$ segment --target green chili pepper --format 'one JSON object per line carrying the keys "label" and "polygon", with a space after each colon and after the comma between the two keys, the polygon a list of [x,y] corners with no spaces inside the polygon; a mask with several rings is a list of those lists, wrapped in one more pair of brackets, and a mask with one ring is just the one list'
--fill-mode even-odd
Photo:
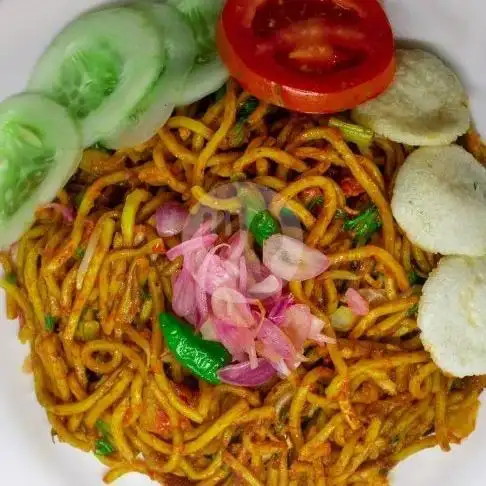
{"label": "green chili pepper", "polygon": [[238,194],[243,203],[245,210],[246,225],[255,238],[256,242],[261,246],[263,246],[264,241],[273,235],[280,233],[280,226],[278,222],[266,208],[266,204],[260,192],[256,189],[248,185],[244,185],[239,189]]}
{"label": "green chili pepper", "polygon": [[273,235],[280,233],[280,226],[276,219],[272,215],[268,210],[260,212],[253,217],[251,224],[249,228],[251,232],[254,236],[257,243],[261,246],[263,246],[264,242]]}
{"label": "green chili pepper", "polygon": [[179,362],[187,368],[195,375],[211,384],[219,384],[220,380],[217,374],[218,370],[228,364],[231,360],[228,351],[218,342],[204,340],[200,337],[194,334],[193,329],[187,324],[181,321],[171,314],[167,313],[162,313],[159,317],[160,326],[164,335],[167,346]]}

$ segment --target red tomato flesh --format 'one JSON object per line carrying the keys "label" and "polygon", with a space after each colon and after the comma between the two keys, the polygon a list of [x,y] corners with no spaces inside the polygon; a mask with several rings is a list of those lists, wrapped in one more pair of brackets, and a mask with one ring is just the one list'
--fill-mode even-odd
{"label": "red tomato flesh", "polygon": [[266,0],[228,0],[218,26],[218,46],[222,57],[234,77],[253,95],[268,102],[294,110],[311,113],[328,113],[349,109],[379,94],[391,83],[395,71],[394,44],[392,31],[385,13],[377,0]]}

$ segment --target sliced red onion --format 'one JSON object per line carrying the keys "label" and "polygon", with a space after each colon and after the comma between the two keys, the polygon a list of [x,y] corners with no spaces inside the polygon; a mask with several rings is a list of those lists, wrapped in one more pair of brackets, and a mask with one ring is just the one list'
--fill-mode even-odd
{"label": "sliced red onion", "polygon": [[281,328],[290,339],[297,350],[301,350],[303,348],[304,344],[310,333],[311,322],[313,317],[308,306],[301,304],[290,306],[286,312]]}
{"label": "sliced red onion", "polygon": [[369,312],[369,303],[356,289],[350,288],[345,293],[346,302],[353,313],[358,316],[366,316]]}
{"label": "sliced red onion", "polygon": [[[237,285],[237,280],[238,270],[233,265],[233,268],[229,267],[216,253],[223,245],[218,245],[210,250],[207,254],[198,271],[196,280],[206,293],[212,294],[217,288],[223,287],[227,287],[236,289]],[[227,267],[231,270],[231,274],[227,271]]]}
{"label": "sliced red onion", "polygon": [[222,252],[222,257],[226,259],[234,262],[238,262],[242,255],[245,249],[247,242],[248,236],[247,232],[243,230],[239,230],[231,236],[228,242],[229,247]]}
{"label": "sliced red onion", "polygon": [[309,332],[308,339],[313,341],[321,345],[330,344],[336,344],[336,339],[321,333],[326,323],[314,316],[312,318]]}
{"label": "sliced red onion", "polygon": [[177,235],[184,229],[188,216],[188,211],[179,203],[175,201],[170,201],[158,208],[156,212],[156,226],[159,236],[164,237],[169,237]]}
{"label": "sliced red onion", "polygon": [[199,214],[188,219],[185,230],[185,235],[194,238],[206,235],[217,228],[219,224],[223,221],[224,217],[223,213],[218,212],[216,213],[211,213],[210,218],[202,222]]}
{"label": "sliced red onion", "polygon": [[185,317],[186,321],[188,322],[197,329],[201,326],[201,322],[205,322],[199,317],[199,313],[197,309],[197,307],[194,311]]}
{"label": "sliced red onion", "polygon": [[198,314],[199,319],[195,326],[198,327],[208,318],[209,314],[209,306],[208,297],[206,293],[202,288],[196,281],[195,290],[196,303]]}
{"label": "sliced red onion", "polygon": [[282,291],[283,285],[283,281],[274,275],[270,275],[261,281],[252,285],[248,290],[248,294],[253,297],[262,300],[264,300],[275,295],[280,295]]}
{"label": "sliced red onion", "polygon": [[248,387],[257,387],[265,384],[275,376],[276,371],[270,363],[263,359],[258,359],[257,366],[253,370],[249,361],[241,363],[230,365],[219,370],[218,375],[222,382],[225,383],[237,386]]}
{"label": "sliced red onion", "polygon": [[239,291],[245,293],[248,285],[248,274],[247,269],[246,262],[245,258],[242,256],[240,257],[239,268]]}
{"label": "sliced red onion", "polygon": [[294,305],[294,298],[292,294],[287,294],[269,302],[265,302],[265,306],[269,305],[268,319],[280,326],[284,322],[286,315],[287,309]]}
{"label": "sliced red onion", "polygon": [[259,354],[272,362],[276,362],[281,359],[286,360],[293,361],[297,353],[295,348],[289,337],[277,326],[267,319],[265,319],[257,335],[258,340],[263,346]]}
{"label": "sliced red onion", "polygon": [[250,328],[255,326],[256,324],[255,320],[252,314],[248,299],[242,294],[234,289],[230,288],[220,287],[214,291],[211,300],[211,304],[212,310],[216,318],[238,327],[245,327]]}
{"label": "sliced red onion", "polygon": [[284,332],[288,335],[297,350],[302,350],[306,340],[310,340],[322,345],[337,342],[332,338],[322,334],[325,323],[313,315],[307,305],[299,304],[290,307],[286,312],[284,321],[281,327]]}
{"label": "sliced red onion", "polygon": [[263,249],[263,262],[268,269],[276,276],[285,280],[290,281],[294,280],[301,281],[311,279],[323,273],[331,265],[328,257],[319,251],[312,248],[297,240],[281,234],[271,236],[264,244]]}
{"label": "sliced red onion", "polygon": [[197,278],[197,274],[202,264],[208,253],[208,249],[203,247],[199,249],[185,255],[184,260],[183,267],[188,270],[191,275],[195,278]]}
{"label": "sliced red onion", "polygon": [[209,319],[201,326],[200,331],[202,335],[202,336],[205,340],[214,341],[219,341],[218,333],[212,320],[210,319]]}
{"label": "sliced red onion", "polygon": [[263,265],[258,257],[255,252],[251,249],[247,249],[245,253],[247,263],[248,275],[248,281],[253,284],[263,280],[271,274],[268,268]]}
{"label": "sliced red onion", "polygon": [[255,342],[256,332],[244,327],[237,327],[228,322],[214,318],[214,325],[218,339],[232,355],[234,360],[243,361],[247,359],[246,355],[249,355],[251,362],[253,356],[256,360]]}
{"label": "sliced red onion", "polygon": [[175,260],[178,256],[185,256],[201,248],[207,248],[213,245],[218,238],[218,234],[208,234],[210,235],[201,236],[193,238],[182,243],[167,251],[166,256],[171,261]]}
{"label": "sliced red onion", "polygon": [[173,292],[172,307],[174,311],[178,316],[186,318],[188,316],[194,315],[197,308],[196,297],[196,284],[192,276],[186,269],[182,269],[178,276],[174,279],[173,286]]}
{"label": "sliced red onion", "polygon": [[291,374],[291,370],[287,364],[284,359],[279,359],[271,363],[272,365],[281,377],[287,377]]}
{"label": "sliced red onion", "polygon": [[44,206],[42,207],[45,209],[53,209],[59,212],[67,222],[71,223],[74,221],[75,217],[75,213],[73,209],[72,208],[59,203],[51,203]]}

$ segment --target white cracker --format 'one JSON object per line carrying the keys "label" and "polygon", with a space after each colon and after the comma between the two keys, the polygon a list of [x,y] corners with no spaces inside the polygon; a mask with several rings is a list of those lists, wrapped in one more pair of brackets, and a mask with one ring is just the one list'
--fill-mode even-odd
{"label": "white cracker", "polygon": [[470,114],[467,105],[467,95],[456,74],[433,54],[419,49],[398,49],[397,54],[397,71],[394,82],[384,93],[353,110],[352,117],[357,123],[374,130],[377,134],[396,142],[416,146],[450,144],[467,131],[470,125]]}
{"label": "white cracker", "polygon": [[421,338],[426,350],[430,352],[435,362],[442,370],[456,377],[462,377],[472,375],[481,375],[486,373],[486,258],[455,257],[444,257],[425,283],[418,313],[418,325],[421,330]]}
{"label": "white cracker", "polygon": [[454,145],[438,147],[423,147],[418,149],[409,156],[398,173],[391,205],[394,217],[412,243],[428,251],[445,255],[457,255],[480,256],[486,255],[486,169],[474,157],[461,147]]}

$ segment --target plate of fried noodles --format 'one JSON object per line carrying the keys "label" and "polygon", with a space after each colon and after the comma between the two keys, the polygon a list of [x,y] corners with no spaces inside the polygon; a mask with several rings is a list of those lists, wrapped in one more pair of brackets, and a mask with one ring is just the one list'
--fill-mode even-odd
{"label": "plate of fried noodles", "polygon": [[0,280],[1,350],[0,451],[3,481],[22,486],[148,485],[183,486],[480,486],[486,481],[486,410],[481,395],[486,385],[486,147],[486,106],[484,4],[479,0],[129,0],[125,2],[52,0],[0,0]]}

